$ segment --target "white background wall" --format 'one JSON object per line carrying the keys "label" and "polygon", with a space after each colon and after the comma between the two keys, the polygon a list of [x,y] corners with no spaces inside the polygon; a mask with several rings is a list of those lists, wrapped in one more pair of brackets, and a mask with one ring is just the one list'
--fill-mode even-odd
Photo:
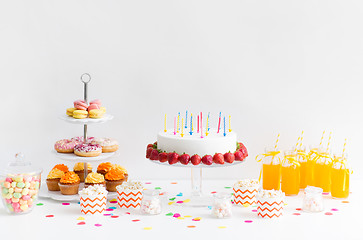
{"label": "white background wall", "polygon": [[301,130],[305,130],[305,141],[307,145],[318,144],[323,130],[333,131],[332,148],[334,152],[341,152],[344,138],[348,138],[348,152],[357,178],[363,169],[361,150],[363,131],[362,124],[363,82],[362,69],[363,37],[362,26],[363,18],[361,1],[229,1],[187,0],[181,1],[155,0],[118,1],[114,0],[98,1],[93,0],[25,1],[2,1],[0,9],[0,96],[1,102],[0,151],[2,163],[9,161],[18,150],[24,152],[29,159],[43,166],[47,174],[51,167],[59,162],[51,153],[55,140],[82,134],[82,126],[68,124],[57,119],[77,99],[82,98],[83,90],[79,77],[83,72],[89,72],[92,76],[89,93],[91,99],[98,98],[102,100],[109,113],[116,117],[109,123],[89,126],[90,135],[118,138],[120,145],[120,156],[117,161],[127,167],[132,178],[146,179],[161,178],[186,178],[190,175],[188,170],[163,167],[148,162],[145,158],[145,145],[156,140],[156,133],[163,128],[163,119],[165,112],[170,116],[187,109],[191,112],[204,111],[215,116],[221,111],[232,116],[232,128],[249,149],[250,155],[246,163],[235,167],[204,170],[206,178],[229,178],[258,177],[259,166],[254,160],[255,155],[272,145],[278,132],[281,133],[280,147],[285,149],[293,146]]}

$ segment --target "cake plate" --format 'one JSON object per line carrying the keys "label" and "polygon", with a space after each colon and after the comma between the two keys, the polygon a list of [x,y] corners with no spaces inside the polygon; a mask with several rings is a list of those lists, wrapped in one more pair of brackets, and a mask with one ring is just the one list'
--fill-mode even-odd
{"label": "cake plate", "polygon": [[202,193],[202,169],[205,168],[218,168],[223,167],[234,166],[242,163],[246,160],[241,161],[235,161],[232,163],[218,164],[206,165],[202,163],[198,165],[192,165],[190,162],[188,165],[184,165],[178,162],[179,163],[173,164],[171,165],[167,162],[162,163],[157,160],[148,160],[156,164],[160,165],[176,167],[190,168],[191,170],[191,189],[190,198],[189,196],[190,201],[182,204],[184,205],[182,206],[195,207],[202,207],[211,206],[212,202],[212,197],[206,195]]}

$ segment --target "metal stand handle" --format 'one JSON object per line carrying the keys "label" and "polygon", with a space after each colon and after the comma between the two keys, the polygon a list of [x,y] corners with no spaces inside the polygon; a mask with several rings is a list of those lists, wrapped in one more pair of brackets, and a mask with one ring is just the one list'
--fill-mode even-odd
{"label": "metal stand handle", "polygon": [[[90,74],[86,73],[85,73],[81,75],[81,80],[84,84],[84,100],[87,105],[88,103],[88,84],[91,80],[91,78]],[[86,162],[84,162],[84,179],[86,179],[88,172],[88,163]],[[84,124],[84,143],[88,142],[87,141],[87,124]]]}

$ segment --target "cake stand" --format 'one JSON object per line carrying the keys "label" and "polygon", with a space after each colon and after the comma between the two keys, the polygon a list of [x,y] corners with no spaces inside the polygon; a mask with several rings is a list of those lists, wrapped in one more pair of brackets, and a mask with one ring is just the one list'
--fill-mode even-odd
{"label": "cake stand", "polygon": [[223,167],[234,166],[242,163],[246,160],[240,161],[234,161],[233,163],[217,164],[213,163],[212,165],[206,165],[202,163],[198,165],[192,165],[190,162],[188,165],[184,165],[179,162],[175,164],[170,165],[168,162],[160,162],[157,160],[148,160],[156,164],[161,165],[173,167],[177,167],[190,168],[191,170],[191,189],[190,198],[189,196],[190,201],[186,203],[183,203],[183,206],[194,207],[202,207],[211,206],[212,202],[212,197],[206,195],[202,193],[202,169],[205,168],[218,168]]}
{"label": "cake stand", "polygon": [[[58,158],[66,161],[79,162],[84,162],[84,169],[88,169],[88,162],[98,162],[118,156],[118,152],[107,153],[103,153],[96,157],[81,157],[76,155],[72,153],[59,153],[53,150],[53,154]],[[104,114],[103,118],[95,119],[90,118],[80,119],[76,119],[72,117],[65,115],[60,116],[59,118],[67,122],[75,124],[79,124],[84,126],[83,136],[86,143],[87,138],[87,128],[89,124],[104,123],[108,121],[113,119],[113,116],[109,114]],[[79,200],[79,195],[62,195],[61,193],[57,192],[48,191],[44,188],[46,184],[42,184],[43,188],[40,191],[40,197],[47,197],[51,198],[55,200],[64,201],[70,201]],[[84,85],[84,100],[88,105],[88,83],[90,82],[91,78],[90,74],[85,73],[81,75],[81,81]],[[107,197],[115,197],[117,193],[109,193]],[[86,179],[88,171],[84,171],[84,178]],[[80,186],[82,189],[83,185],[81,182]]]}

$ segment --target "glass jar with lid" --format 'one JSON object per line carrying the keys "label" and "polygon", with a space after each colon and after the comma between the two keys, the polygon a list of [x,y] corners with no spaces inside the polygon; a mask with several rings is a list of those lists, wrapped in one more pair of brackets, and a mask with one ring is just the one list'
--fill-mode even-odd
{"label": "glass jar with lid", "polygon": [[159,192],[158,190],[154,190],[148,189],[149,190],[144,190],[142,194],[141,206],[140,207],[141,211],[143,214],[156,215],[161,213],[161,202],[159,196]]}

